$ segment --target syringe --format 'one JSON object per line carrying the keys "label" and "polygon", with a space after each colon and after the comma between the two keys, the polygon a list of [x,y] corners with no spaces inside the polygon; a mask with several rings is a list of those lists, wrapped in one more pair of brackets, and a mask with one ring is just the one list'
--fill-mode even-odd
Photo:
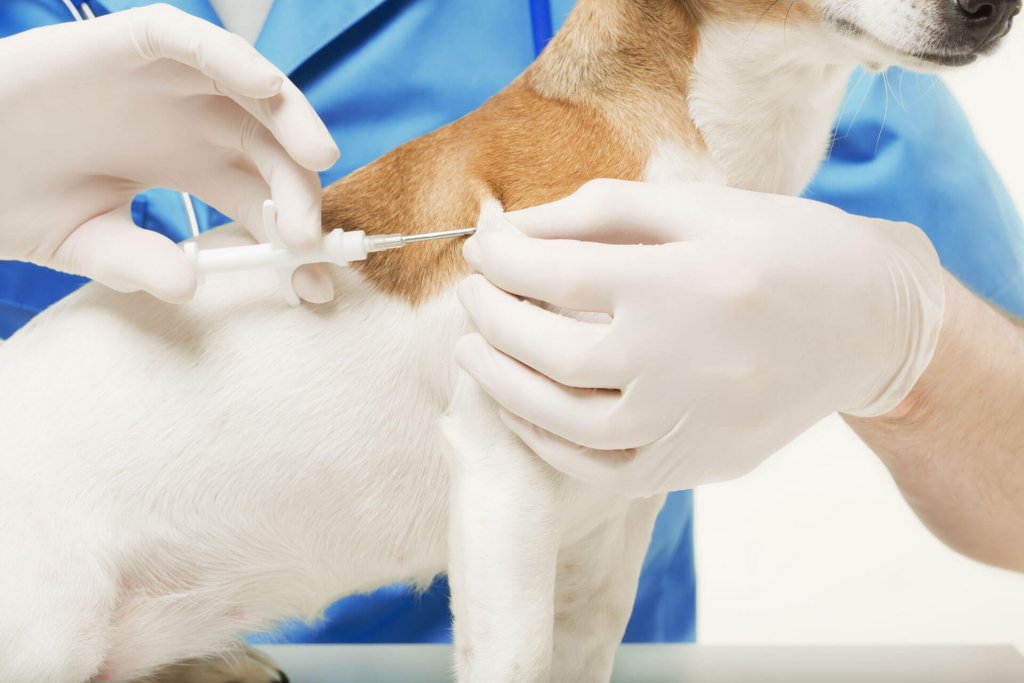
{"label": "syringe", "polygon": [[283,296],[289,305],[298,306],[300,300],[292,285],[292,275],[299,266],[315,263],[330,263],[344,267],[353,261],[365,260],[370,253],[399,248],[411,243],[471,236],[476,229],[470,228],[415,234],[366,235],[364,231],[347,231],[336,229],[324,236],[319,249],[304,253],[291,252],[282,242],[277,229],[276,210],[273,200],[267,200],[263,206],[263,221],[270,243],[200,250],[192,241],[184,243],[184,251],[195,269],[200,285],[207,275],[258,269],[271,269],[278,272]]}

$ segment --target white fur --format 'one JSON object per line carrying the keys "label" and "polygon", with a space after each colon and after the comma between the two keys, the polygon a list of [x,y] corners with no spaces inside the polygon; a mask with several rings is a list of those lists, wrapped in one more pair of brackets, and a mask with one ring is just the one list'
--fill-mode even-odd
{"label": "white fur", "polygon": [[857,41],[860,49],[868,54],[874,53],[869,59],[891,64],[900,63],[916,68],[924,66],[923,62],[907,55],[927,53],[940,53],[944,51],[946,26],[943,17],[943,4],[955,0],[819,0],[820,7],[828,18],[848,22],[867,32],[872,39]]}
{"label": "white fur", "polygon": [[[340,596],[403,580],[424,584],[446,568],[452,577],[458,676],[463,681],[606,681],[630,611],[640,566],[662,498],[634,501],[604,495],[567,480],[543,464],[503,427],[489,398],[450,363],[453,344],[470,326],[451,291],[415,308],[377,292],[352,272],[338,272],[336,301],[326,307],[287,309],[280,304],[273,276],[231,275],[212,282],[191,305],[174,307],[89,286],[41,315],[0,350],[0,479],[6,484],[0,514],[0,680],[12,683],[79,683],[102,671],[124,680],[173,661],[226,649],[241,632],[268,628],[283,618],[312,617]],[[758,28],[745,46],[739,28],[712,30],[704,36],[688,104],[707,142],[707,151],[688,150],[661,140],[646,169],[651,181],[698,179],[761,190],[799,192],[820,159],[850,64],[838,59],[823,66],[814,36]],[[203,237],[210,245],[244,240],[233,227]]]}
{"label": "white fur", "polygon": [[785,194],[798,194],[808,183],[824,157],[833,121],[855,64],[853,56],[836,49],[835,42],[819,28],[765,24],[752,28],[746,25],[707,27],[701,34],[701,48],[696,58],[688,95],[689,112],[703,136],[710,155],[728,186]]}
{"label": "white fur", "polygon": [[[78,683],[104,669],[123,679],[175,660],[227,648],[241,632],[263,629],[286,617],[314,618],[337,597],[398,581],[426,582],[450,565],[456,595],[475,596],[455,605],[465,680],[493,680],[501,670],[517,670],[516,680],[547,680],[551,667],[552,626],[558,547],[604,527],[634,554],[615,553],[589,563],[596,572],[626,564],[628,578],[638,572],[654,514],[625,529],[632,508],[650,509],[652,504],[615,501],[573,485],[543,465],[501,426],[489,400],[463,378],[458,401],[449,350],[469,326],[453,293],[416,307],[378,293],[351,272],[340,272],[336,302],[325,308],[285,309],[276,298],[273,277],[234,274],[208,286],[193,304],[176,308],[90,286],[48,311],[5,345],[0,361],[0,414],[5,415],[0,474],[7,487],[0,506],[4,552],[0,573],[0,681]],[[616,619],[608,628],[585,633],[603,644],[602,662],[609,662],[626,622]],[[204,237],[214,244],[242,241],[237,229],[221,229]],[[628,614],[633,588],[610,595],[617,614]],[[588,663],[570,650],[554,669],[584,670]],[[581,623],[593,623],[598,603],[571,606]],[[546,591],[538,595],[539,563],[548,565]]]}
{"label": "white fur", "polygon": [[725,177],[716,165],[703,150],[693,150],[674,141],[666,139],[657,142],[651,155],[647,162],[643,176],[645,181],[655,183],[666,183],[696,181],[719,184],[726,184]]}

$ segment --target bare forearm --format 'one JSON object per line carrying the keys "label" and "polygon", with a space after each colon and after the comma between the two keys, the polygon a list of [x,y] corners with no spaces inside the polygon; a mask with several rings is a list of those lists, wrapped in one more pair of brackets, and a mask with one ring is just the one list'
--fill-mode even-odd
{"label": "bare forearm", "polygon": [[946,315],[934,359],[904,403],[889,415],[871,419],[847,418],[849,423],[886,464],[907,500],[930,529],[954,549],[984,562],[1024,571],[1024,330],[988,306],[946,275]]}

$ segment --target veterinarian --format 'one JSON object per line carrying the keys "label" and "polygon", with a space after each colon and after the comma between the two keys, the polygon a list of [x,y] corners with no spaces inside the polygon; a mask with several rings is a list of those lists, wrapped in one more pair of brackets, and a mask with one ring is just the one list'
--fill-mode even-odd
{"label": "veterinarian", "polygon": [[[225,24],[254,42],[257,50],[302,90],[345,151],[340,163],[318,175],[324,185],[398,145],[468,113],[525,69],[573,4],[567,0],[510,0],[501,3],[472,0],[361,0],[329,4],[310,0],[281,1],[175,0],[170,4],[214,25]],[[948,270],[978,294],[1012,311],[1024,312],[1021,227],[1005,192],[976,144],[958,107],[938,80],[907,75],[905,87],[914,105],[906,109],[885,106],[886,94],[880,79],[858,78],[852,86],[831,158],[807,194],[856,214],[906,221],[926,230]],[[246,203],[224,201],[202,178],[203,172],[225,162],[223,154],[201,140],[218,140],[210,112],[195,112],[182,127],[148,127],[145,116],[175,121],[174,98],[143,75],[155,65],[116,47],[125,45],[132,25],[107,40],[76,40],[89,26],[61,26],[65,45],[21,36],[21,49],[35,58],[13,66],[17,90],[0,78],[4,144],[0,160],[0,191],[7,197],[47,191],[57,173],[86,175],[97,167],[78,149],[108,135],[121,150],[91,149],[97,156],[159,170],[141,172],[134,183],[188,190],[242,219]],[[691,493],[672,492],[656,527],[627,636],[628,641],[674,641],[694,639],[695,591],[692,550]],[[328,611],[328,622],[319,630],[294,629],[288,637],[309,642],[448,641],[447,585],[441,580],[422,596],[400,586],[343,600]],[[0,336],[7,337],[43,308],[81,285],[83,279],[22,262],[0,263]],[[278,147],[271,156],[298,181],[306,170],[323,169],[330,161],[318,133],[303,125],[286,126],[271,116],[259,120]],[[131,222],[177,241],[189,236],[187,213],[179,196],[169,190],[150,190],[131,202]],[[263,64],[233,43],[215,54],[228,60],[249,59],[250,68],[216,70],[214,79],[255,102],[271,103],[294,93],[276,85]],[[63,0],[4,0],[0,5],[0,36],[74,20]],[[169,244],[130,227],[121,194],[98,183],[107,207],[121,206],[115,237],[158,250],[173,264]],[[144,288],[173,300],[188,297],[192,283],[182,280],[165,291],[141,271],[133,278],[104,261],[116,276],[107,281],[123,289]],[[89,9],[98,16],[152,3],[135,0],[88,0]],[[50,126],[28,119],[33,141],[20,140],[7,115],[26,108]],[[203,230],[229,220],[199,200],[193,202],[198,224]],[[530,227],[525,217],[512,218],[540,238],[554,233],[544,208]],[[23,239],[5,206],[0,221],[0,243]],[[653,228],[663,223],[687,234],[703,226],[640,215],[636,220]],[[87,203],[50,188],[48,211]],[[206,28],[189,33],[204,50],[224,43]],[[230,96],[211,101],[211,108],[243,116],[235,105],[250,111]],[[773,210],[786,225],[785,213],[814,213],[781,200]],[[72,262],[48,260],[68,269],[105,277],[104,268],[71,268]],[[195,144],[207,161],[197,167],[184,148]],[[114,239],[105,239],[96,253],[114,259]],[[8,157],[7,145],[13,143],[35,146]],[[165,113],[147,101],[155,97],[173,109]],[[168,158],[176,160],[180,174],[167,175]],[[308,196],[294,187],[277,198]],[[92,216],[80,208],[63,222]],[[184,58],[180,73],[200,72]],[[331,294],[322,290],[305,293],[316,300]],[[250,149],[251,165],[258,167],[259,152]],[[570,236],[589,237],[584,225]],[[819,297],[815,311],[829,308]],[[213,97],[206,81],[202,97]],[[154,129],[167,140],[151,140]],[[18,251],[31,257],[46,251]],[[669,299],[660,291],[651,299]]]}

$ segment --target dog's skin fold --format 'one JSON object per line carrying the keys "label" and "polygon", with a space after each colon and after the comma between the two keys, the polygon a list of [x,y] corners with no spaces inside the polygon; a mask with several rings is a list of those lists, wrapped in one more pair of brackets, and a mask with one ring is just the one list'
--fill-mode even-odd
{"label": "dog's skin fold", "polygon": [[[95,680],[217,681],[217,661],[166,668],[171,663],[230,652],[241,633],[266,629],[288,618],[314,618],[336,598],[401,580],[425,584],[445,570],[452,580],[457,675],[460,681],[607,681],[632,605],[640,568],[662,497],[629,501],[570,482],[533,455],[505,428],[489,398],[450,362],[454,343],[471,328],[452,290],[466,270],[456,241],[378,254],[356,269],[336,272],[337,298],[326,306],[285,309],[271,275],[224,275],[181,308],[89,286],[44,313],[0,349],[0,479],[6,484],[0,507],[0,678],[6,683],[79,683]],[[895,55],[834,29],[830,17],[851,5],[871,9],[874,0],[582,0],[539,61],[510,86],[468,117],[401,147],[325,190],[324,226],[383,233],[463,227],[579,191],[601,210],[601,178],[717,182],[763,191],[797,193],[807,184],[825,151],[833,118],[855,64],[899,62]],[[934,34],[928,0],[887,0]],[[246,242],[242,230],[228,226],[201,237],[203,248]],[[265,667],[245,682],[274,679]]]}

